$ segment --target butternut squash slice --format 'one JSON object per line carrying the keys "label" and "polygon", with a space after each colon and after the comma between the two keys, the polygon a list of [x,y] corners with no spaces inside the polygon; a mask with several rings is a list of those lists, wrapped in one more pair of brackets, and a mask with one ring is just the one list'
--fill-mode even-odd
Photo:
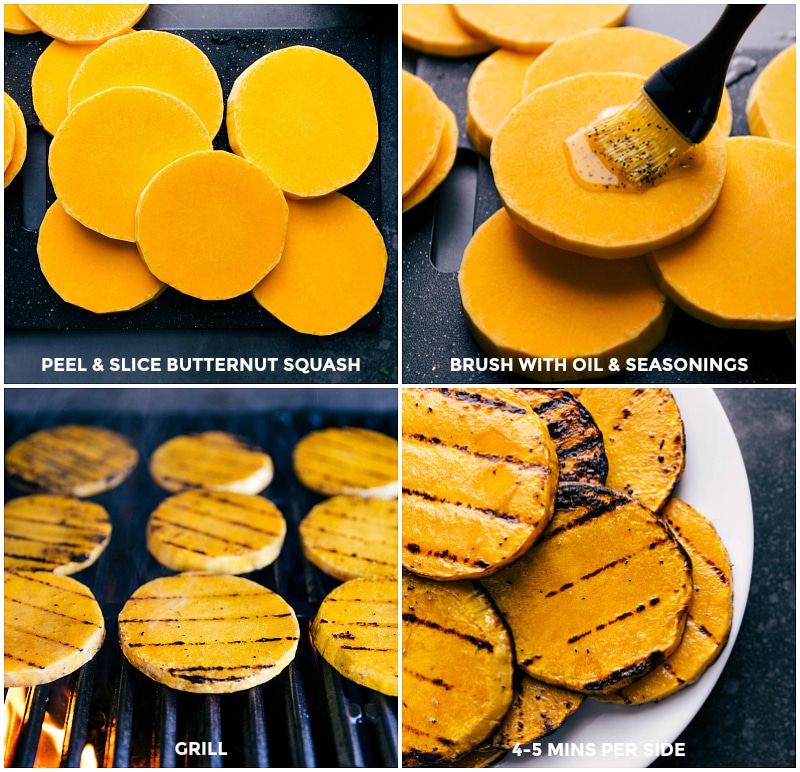
{"label": "butternut squash slice", "polygon": [[573,76],[539,88],[517,106],[503,123],[493,143],[491,162],[497,189],[512,219],[541,240],[567,250],[602,258],[623,258],[636,256],[685,238],[707,220],[717,201],[725,173],[725,149],[722,135],[715,127],[707,139],[688,153],[692,161],[676,166],[659,184],[636,190],[586,188],[575,180],[564,144],[566,139],[591,123],[606,107],[629,104],[640,91],[642,76],[623,73],[589,73]]}
{"label": "butternut squash slice", "polygon": [[90,96],[115,86],[144,86],[173,95],[192,108],[207,128],[211,138],[219,131],[223,115],[223,95],[219,77],[205,53],[184,37],[163,31],[145,30],[121,36],[108,41],[86,58],[77,70],[69,87],[69,109]]}
{"label": "butternut squash slice", "polygon": [[322,602],[311,626],[311,634],[314,645],[322,657],[339,673],[358,684],[390,696],[398,695],[398,581],[396,576],[354,578],[334,588]]}
{"label": "butternut squash slice", "polygon": [[294,198],[319,197],[341,188],[357,179],[372,161],[378,143],[378,122],[370,86],[361,74],[342,58],[312,47],[294,46],[269,53],[248,67],[235,81],[228,100],[227,125],[228,137],[234,152],[263,167],[287,195]]}
{"label": "butternut squash slice", "polygon": [[527,551],[543,531],[551,516],[557,480],[557,457],[544,423],[510,389],[403,389],[403,491],[402,558],[405,569],[433,579],[452,580],[489,576]]}
{"label": "butternut squash slice", "polygon": [[735,137],[726,139],[728,168],[718,204],[706,225],[698,232],[678,244],[657,250],[647,258],[662,290],[678,305],[694,317],[718,327],[763,329],[770,330],[791,327],[796,317],[795,270],[796,238],[795,222],[796,172],[796,150],[792,145],[758,137]]}
{"label": "butternut squash slice", "polygon": [[520,102],[523,80],[528,69],[537,58],[537,54],[518,52],[500,49],[487,57],[479,63],[469,80],[467,90],[466,131],[477,151],[486,158],[490,157],[491,144],[498,128],[509,112]]}
{"label": "butternut squash slice", "polygon": [[677,648],[683,633],[692,591],[691,563],[664,523],[635,499],[606,487],[569,483],[559,486],[555,515],[539,542],[518,561],[482,582],[508,623],[515,642],[517,664],[532,677],[568,690],[591,694],[604,694],[621,689],[646,674]]}
{"label": "butternut squash slice", "polygon": [[725,548],[712,524],[689,505],[678,499],[673,499],[665,506],[662,516],[691,559],[694,589],[684,633],[680,645],[673,654],[642,679],[616,693],[604,696],[603,701],[638,704],[660,700],[695,682],[716,659],[726,644],[731,627],[733,608],[732,568]]}
{"label": "butternut squash slice", "polygon": [[105,628],[102,610],[90,590],[80,582],[70,577],[41,572],[4,572],[4,687],[34,686],[53,682],[73,672],[91,660],[99,650],[105,637]]}
{"label": "butternut squash slice", "polygon": [[[523,79],[522,99],[541,86],[574,75],[590,72],[626,72],[649,76],[660,67],[689,48],[681,41],[660,33],[634,27],[613,27],[588,30],[558,41],[546,50],[529,68]],[[733,120],[732,107],[729,91],[725,88],[717,122],[720,130],[726,137],[730,132]]]}
{"label": "butternut squash slice", "polygon": [[492,766],[506,755],[506,750],[496,750],[481,747],[452,762],[440,762],[433,765],[440,768],[487,768]]}
{"label": "butternut squash slice", "polygon": [[458,124],[454,113],[445,103],[439,102],[445,117],[445,126],[440,144],[434,164],[416,185],[402,198],[402,211],[406,212],[429,197],[448,175],[454,164],[458,147]]}
{"label": "butternut squash slice", "polygon": [[143,87],[114,87],[88,98],[75,107],[61,123],[50,146],[49,159],[50,177],[56,194],[67,213],[86,226],[106,236],[127,241],[135,241],[135,215],[140,196],[154,174],[173,161],[195,151],[211,150],[211,136],[194,111],[174,96]]}
{"label": "butternut squash slice", "polygon": [[490,51],[496,46],[484,38],[473,35],[460,24],[450,4],[430,4],[412,5],[404,4],[402,8],[402,38],[403,44],[418,51],[439,56],[456,57],[469,56]]}
{"label": "butternut squash slice", "polygon": [[436,159],[444,131],[445,123],[445,115],[440,106],[440,101],[431,87],[420,78],[403,69],[402,75],[402,195],[405,197],[432,167]]}
{"label": "butternut squash slice", "polygon": [[749,92],[746,108],[747,119],[751,134],[778,140],[796,145],[796,45],[793,44],[782,51],[769,62],[759,76]]}
{"label": "butternut squash slice", "polygon": [[7,169],[13,157],[14,151],[15,131],[14,111],[11,105],[11,98],[4,92],[4,171]]}
{"label": "butternut squash slice", "polygon": [[388,258],[382,235],[367,211],[342,194],[335,193],[316,200],[290,200],[286,241],[280,262],[253,290],[253,296],[258,303],[282,322],[298,332],[311,335],[331,335],[348,329],[372,309],[382,293]]}
{"label": "butternut squash slice", "polygon": [[540,52],[558,40],[591,28],[618,26],[624,19],[630,6],[622,4],[588,4],[576,5],[554,4],[455,4],[454,9],[461,24],[474,34],[482,36],[503,48],[520,51]]}
{"label": "butternut squash slice", "polygon": [[288,207],[280,189],[261,167],[229,152],[208,150],[191,153],[170,163],[155,174],[142,191],[135,214],[135,233],[137,245],[147,266],[156,277],[183,293],[205,300],[219,300],[235,297],[251,290],[277,265],[283,252],[288,220]]}
{"label": "butternut squash slice", "polygon": [[564,379],[564,372],[548,372],[543,367],[534,372],[520,370],[519,357],[566,358],[568,379],[584,379],[596,374],[575,368],[576,360],[597,357],[604,368],[612,357],[643,356],[654,348],[664,336],[673,307],[654,281],[642,257],[619,261],[604,261],[560,250],[538,240],[512,222],[505,210],[500,210],[477,230],[465,251],[458,277],[462,303],[470,329],[481,347],[493,356],[513,357],[518,373],[544,381]]}
{"label": "butternut squash slice", "polygon": [[[27,154],[27,128],[23,113],[13,98],[4,93],[4,101],[11,111],[14,128],[13,152],[10,160],[4,171],[4,187],[8,187],[22,168]],[[6,129],[6,141],[8,141],[8,130]]]}
{"label": "butternut squash slice", "polygon": [[403,634],[403,680],[402,753],[404,766],[419,766],[452,761],[473,750],[499,726],[513,699],[513,645],[506,625],[484,592],[473,582],[436,582],[404,574],[402,610]]}
{"label": "butternut squash slice", "polygon": [[579,400],[589,412],[602,432],[609,466],[607,485],[637,499],[654,512],[660,511],[670,496],[685,468],[685,432],[679,409],[670,391],[662,388],[583,388]]}
{"label": "butternut squash slice", "polygon": [[98,314],[134,310],[158,297],[166,286],[151,274],[134,244],[109,238],[85,227],[66,213],[59,201],[55,201],[48,210],[40,227],[37,249],[41,270],[50,287],[66,302]]}
{"label": "butternut squash slice", "polygon": [[20,9],[47,35],[67,43],[76,44],[99,44],[130,28],[141,19],[148,8],[149,4],[20,4]]}
{"label": "butternut squash slice", "polygon": [[29,18],[23,13],[18,4],[4,4],[4,31],[9,33],[18,35],[35,33],[39,31],[39,27]]}

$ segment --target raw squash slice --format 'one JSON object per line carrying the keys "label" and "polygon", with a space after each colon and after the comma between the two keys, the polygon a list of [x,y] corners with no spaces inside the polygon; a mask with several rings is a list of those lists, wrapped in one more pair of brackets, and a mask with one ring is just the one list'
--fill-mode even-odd
{"label": "raw squash slice", "polygon": [[22,12],[18,4],[7,4],[4,4],[4,31],[13,34],[30,34],[39,31],[39,27]]}
{"label": "raw squash slice", "polygon": [[343,676],[361,685],[392,697],[398,695],[398,580],[395,576],[357,578],[347,581],[333,589],[322,602],[311,626],[311,635],[316,648],[324,659]]}
{"label": "raw squash slice", "polygon": [[14,150],[15,132],[14,111],[11,105],[11,98],[4,92],[4,171],[7,169],[13,157]]}
{"label": "raw squash slice", "polygon": [[439,56],[458,57],[484,53],[496,47],[484,38],[473,35],[460,24],[450,4],[403,4],[402,9],[402,38],[403,44],[418,51]]}
{"label": "raw squash slice", "polygon": [[545,425],[516,394],[507,389],[403,389],[403,510],[402,557],[404,568],[434,579],[453,580],[487,576],[526,552],[543,531],[552,514],[557,476],[557,457]]}
{"label": "raw squash slice", "polygon": [[[10,109],[13,122],[13,150],[12,155],[4,171],[4,187],[8,187],[21,169],[27,154],[27,128],[24,116],[18,105],[8,94],[4,93],[5,107]],[[5,143],[8,143],[10,130],[6,127],[5,134]],[[4,120],[8,120],[7,109]]]}
{"label": "raw squash slice", "polygon": [[402,611],[403,633],[403,681],[402,750],[404,766],[417,766],[452,761],[469,752],[497,729],[512,701],[513,646],[506,625],[484,592],[473,582],[435,582],[404,574]]}
{"label": "raw squash slice", "polygon": [[402,74],[402,195],[406,196],[431,168],[435,162],[445,126],[445,113],[441,110],[439,100],[432,88],[420,78],[403,69]]}
{"label": "raw squash slice", "polygon": [[712,524],[689,505],[678,499],[672,499],[663,510],[663,517],[691,559],[694,590],[684,633],[680,645],[673,654],[642,679],[616,693],[603,697],[606,701],[637,704],[659,700],[695,682],[716,659],[726,644],[731,627],[733,608],[732,568],[725,548]]}
{"label": "raw squash slice", "polygon": [[796,145],[796,45],[793,44],[782,51],[769,62],[759,76],[749,92],[746,109],[748,122],[751,134],[778,140]]}
{"label": "raw squash slice", "polygon": [[606,485],[637,499],[654,512],[661,510],[681,476],[685,465],[685,438],[683,422],[676,402],[669,389],[647,388],[584,388],[579,399],[603,433],[609,469]]}
{"label": "raw squash slice", "polygon": [[135,213],[135,235],[138,248],[150,271],[163,282],[188,295],[206,300],[228,299],[251,291],[278,263],[283,251],[288,219],[288,208],[282,192],[261,167],[225,151],[192,152],[170,163],[155,174],[142,190]]}
{"label": "raw squash slice", "polygon": [[719,327],[763,329],[767,330],[785,328],[795,323],[796,313],[795,270],[796,242],[795,204],[796,190],[796,151],[794,146],[761,137],[735,137],[726,139],[728,167],[718,205],[704,227],[684,241],[656,251],[647,259],[661,287],[675,303],[696,318]]}
{"label": "raw squash slice", "polygon": [[70,44],[99,44],[115,36],[132,27],[144,14],[148,8],[149,4],[20,4],[20,9],[45,33],[49,36]]}
{"label": "raw squash slice", "polygon": [[555,515],[539,542],[528,553],[507,568],[482,582],[508,623],[514,637],[517,664],[532,677],[563,688],[588,694],[604,694],[624,687],[651,670],[676,649],[682,636],[692,592],[691,563],[664,523],[632,497],[600,486],[569,483],[559,486]]}
{"label": "raw squash slice", "polygon": [[642,85],[642,77],[623,73],[590,73],[573,76],[539,88],[517,106],[504,121],[493,142],[491,163],[497,189],[512,219],[541,240],[566,250],[603,258],[624,258],[639,255],[685,238],[707,219],[717,202],[725,172],[725,149],[721,133],[715,127],[706,140],[686,154],[693,160],[676,166],[659,184],[635,190],[588,188],[576,182],[564,144],[566,139],[587,126],[607,107],[631,103]]}

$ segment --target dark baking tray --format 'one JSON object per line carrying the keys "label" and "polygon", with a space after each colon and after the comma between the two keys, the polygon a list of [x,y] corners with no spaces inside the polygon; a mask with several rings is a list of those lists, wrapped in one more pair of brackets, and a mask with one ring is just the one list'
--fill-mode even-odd
{"label": "dark baking tray", "polygon": [[[452,372],[450,368],[450,357],[486,357],[467,330],[456,279],[462,253],[472,232],[502,206],[495,187],[489,162],[475,151],[465,132],[466,84],[483,55],[466,59],[448,59],[419,54],[403,47],[403,68],[415,73],[432,85],[438,96],[454,110],[459,122],[459,141],[455,172],[430,198],[403,216],[402,280],[403,292],[403,382],[408,383],[458,382],[463,383],[508,383],[523,380],[520,375],[486,372]],[[598,379],[605,383],[795,383],[795,352],[785,331],[722,330],[703,323],[676,308],[664,340],[648,357],[661,359],[671,357],[748,358],[748,372],[678,373],[651,372],[619,375]],[[745,116],[747,94],[759,72],[780,49],[743,49],[736,54],[754,60],[756,68],[729,86],[734,110],[733,135],[749,134]],[[444,195],[454,197],[466,215],[440,209]],[[437,240],[437,228],[440,237],[443,230],[457,235],[449,244]],[[462,221],[473,212],[471,225]]]}

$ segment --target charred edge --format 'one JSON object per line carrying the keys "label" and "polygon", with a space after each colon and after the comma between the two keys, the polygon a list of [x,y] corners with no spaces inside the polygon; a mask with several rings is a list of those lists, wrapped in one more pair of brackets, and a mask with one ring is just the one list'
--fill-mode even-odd
{"label": "charred edge", "polygon": [[600,459],[603,449],[603,441],[601,436],[595,436],[583,440],[569,447],[560,446],[556,446],[557,454],[560,459],[568,459],[582,456],[590,454],[596,454]]}
{"label": "charred edge", "polygon": [[417,762],[421,766],[436,766],[443,758],[443,754],[419,751],[415,749],[412,749],[407,752],[404,752],[402,756],[405,767],[406,766],[405,761],[411,761]]}
{"label": "charred edge", "polygon": [[609,690],[609,688],[623,681],[641,676],[645,674],[653,667],[664,659],[664,654],[660,650],[652,653],[644,659],[627,667],[616,670],[611,673],[604,679],[584,684],[584,690],[590,692],[601,692]]}
{"label": "charred edge", "polygon": [[493,654],[494,648],[491,642],[477,638],[474,636],[460,632],[452,628],[443,627],[437,623],[430,620],[423,620],[419,618],[414,614],[407,613],[402,615],[403,622],[411,624],[419,624],[432,629],[438,630],[450,635],[454,635],[475,645],[479,650],[483,649]]}
{"label": "charred edge", "polygon": [[516,516],[487,508],[476,507],[472,505],[440,498],[425,492],[414,490],[407,488],[403,488],[401,492],[405,495],[421,498],[426,501],[433,503],[448,504],[453,506],[460,507],[484,514],[496,518],[511,522],[520,522]]}
{"label": "charred edge", "polygon": [[514,414],[527,414],[527,409],[523,407],[509,404],[501,400],[488,398],[481,394],[457,390],[452,390],[448,388],[442,388],[438,390],[444,396],[475,405],[480,405],[494,409],[497,409]]}

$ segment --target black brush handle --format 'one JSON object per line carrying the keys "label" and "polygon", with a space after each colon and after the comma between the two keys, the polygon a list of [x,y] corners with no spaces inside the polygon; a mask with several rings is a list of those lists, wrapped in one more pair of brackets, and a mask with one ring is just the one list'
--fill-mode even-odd
{"label": "black brush handle", "polygon": [[765,5],[728,5],[711,31],[697,44],[662,67],[644,83],[643,89],[657,108],[690,143],[697,144],[707,136],[716,119],[723,92],[728,65],[738,43],[745,31]]}

